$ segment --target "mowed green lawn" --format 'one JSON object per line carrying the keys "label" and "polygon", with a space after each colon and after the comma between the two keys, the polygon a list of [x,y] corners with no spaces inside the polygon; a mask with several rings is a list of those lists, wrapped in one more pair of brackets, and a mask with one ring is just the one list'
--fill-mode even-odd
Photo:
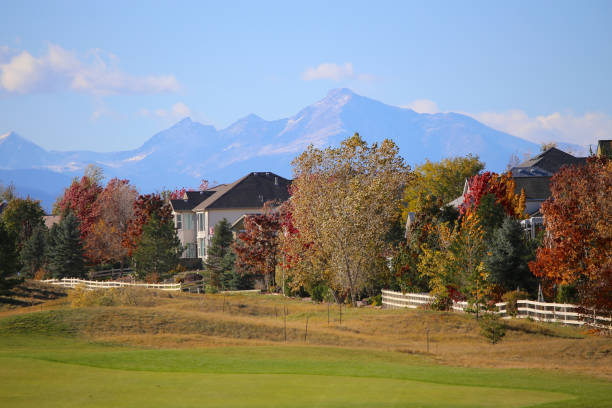
{"label": "mowed green lawn", "polygon": [[555,407],[612,407],[612,384],[602,380],[530,370],[467,369],[437,365],[422,357],[397,353],[305,346],[236,347],[178,350],[153,350],[85,342],[74,338],[35,336],[17,336],[0,332],[0,407],[291,407],[523,407],[532,406]]}

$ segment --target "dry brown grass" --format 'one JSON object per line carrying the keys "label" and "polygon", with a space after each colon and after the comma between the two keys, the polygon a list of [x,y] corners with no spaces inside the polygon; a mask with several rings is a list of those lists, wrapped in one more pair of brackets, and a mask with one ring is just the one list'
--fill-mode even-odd
{"label": "dry brown grass", "polygon": [[[70,308],[66,302],[48,306],[59,310],[62,324],[70,326],[75,333],[93,339],[148,347],[179,348],[209,347],[235,345],[264,345],[285,343],[283,309],[288,307],[287,326],[287,343],[366,348],[417,353],[427,353],[427,335],[429,331],[429,355],[441,362],[458,366],[556,369],[612,378],[612,341],[610,337],[589,335],[578,329],[515,320],[507,321],[508,329],[506,336],[499,344],[491,345],[480,335],[477,322],[470,315],[422,310],[384,310],[372,308],[343,308],[341,325],[339,319],[339,306],[330,306],[330,322],[328,326],[328,305],[269,295],[206,295],[165,293],[148,291],[145,302],[128,303],[132,306],[86,307]],[[308,335],[305,340],[306,318],[308,318]]]}

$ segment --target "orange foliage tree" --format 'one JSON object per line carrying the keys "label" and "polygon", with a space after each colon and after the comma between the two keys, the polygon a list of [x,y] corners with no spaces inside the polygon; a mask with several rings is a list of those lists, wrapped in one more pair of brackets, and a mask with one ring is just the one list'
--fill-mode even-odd
{"label": "orange foliage tree", "polygon": [[97,199],[96,204],[99,209],[99,219],[92,225],[85,241],[85,255],[94,262],[107,262],[118,261],[122,263],[128,254],[127,248],[122,245],[122,241],[127,230],[129,220],[134,216],[134,203],[138,195],[136,189],[126,180],[112,178]]}
{"label": "orange foliage tree", "polygon": [[487,194],[492,194],[495,198],[497,203],[503,208],[507,215],[519,219],[524,218],[525,204],[525,194],[523,189],[520,194],[515,194],[515,183],[510,172],[499,175],[493,172],[486,172],[473,176],[468,183],[470,187],[464,196],[464,202],[460,209],[461,215],[476,209],[478,207],[483,196]]}
{"label": "orange foliage tree", "polygon": [[542,206],[546,231],[543,247],[538,249],[536,261],[530,263],[529,267],[534,275],[559,284],[577,284],[581,301],[584,306],[605,312],[612,312],[612,163],[609,159],[590,157],[584,166],[576,166],[564,167],[551,178],[551,196]]}

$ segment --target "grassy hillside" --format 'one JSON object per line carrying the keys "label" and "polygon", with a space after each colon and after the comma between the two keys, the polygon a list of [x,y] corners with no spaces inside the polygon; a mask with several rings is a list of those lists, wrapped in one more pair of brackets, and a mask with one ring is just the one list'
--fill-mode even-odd
{"label": "grassy hillside", "polygon": [[[76,293],[35,306],[0,312],[0,406],[203,406],[240,406],[339,407],[343,406],[504,407],[542,406],[553,407],[609,407],[612,400],[611,339],[587,334],[575,329],[517,321],[509,322],[509,333],[500,345],[489,345],[479,334],[477,324],[467,315],[416,310],[343,309],[341,324],[338,306],[331,307],[328,326],[328,307],[275,296],[172,295],[165,293],[139,291],[104,297],[100,292],[93,297]],[[288,308],[286,341],[283,307]],[[426,331],[429,329],[430,353],[426,353]],[[102,302],[113,306],[94,306]]]}

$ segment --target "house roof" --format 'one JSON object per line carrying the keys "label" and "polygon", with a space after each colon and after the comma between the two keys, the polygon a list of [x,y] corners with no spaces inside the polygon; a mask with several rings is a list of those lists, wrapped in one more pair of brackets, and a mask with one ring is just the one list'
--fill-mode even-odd
{"label": "house roof", "polygon": [[602,156],[612,158],[612,140],[599,140],[598,142],[597,151],[597,155],[601,157]]}
{"label": "house roof", "polygon": [[191,210],[207,198],[214,194],[216,192],[210,189],[209,190],[199,191],[186,191],[182,199],[178,199],[170,200],[171,205],[174,211],[189,211]]}
{"label": "house roof", "polygon": [[514,178],[515,186],[515,193],[518,194],[524,189],[526,198],[528,200],[544,200],[551,196],[550,187],[550,176],[546,177],[539,177],[535,176],[533,177],[518,177]]}
{"label": "house roof", "polygon": [[[566,165],[581,164],[585,162],[587,158],[579,158],[553,147],[525,161],[517,166],[515,167],[520,169],[529,168],[535,168],[548,173],[553,174],[560,170],[562,166]],[[512,169],[513,175],[514,177],[514,169]]]}
{"label": "house roof", "polygon": [[251,208],[261,208],[266,201],[286,201],[289,197],[289,193],[288,189],[291,181],[275,174],[270,172],[253,172],[230,184],[218,186],[214,188],[214,193],[199,204],[192,210],[197,211],[204,211],[208,209]]}
{"label": "house roof", "polygon": [[57,215],[45,215],[43,218],[44,223],[47,228],[50,229],[55,224],[59,223],[61,220],[61,216]]}

